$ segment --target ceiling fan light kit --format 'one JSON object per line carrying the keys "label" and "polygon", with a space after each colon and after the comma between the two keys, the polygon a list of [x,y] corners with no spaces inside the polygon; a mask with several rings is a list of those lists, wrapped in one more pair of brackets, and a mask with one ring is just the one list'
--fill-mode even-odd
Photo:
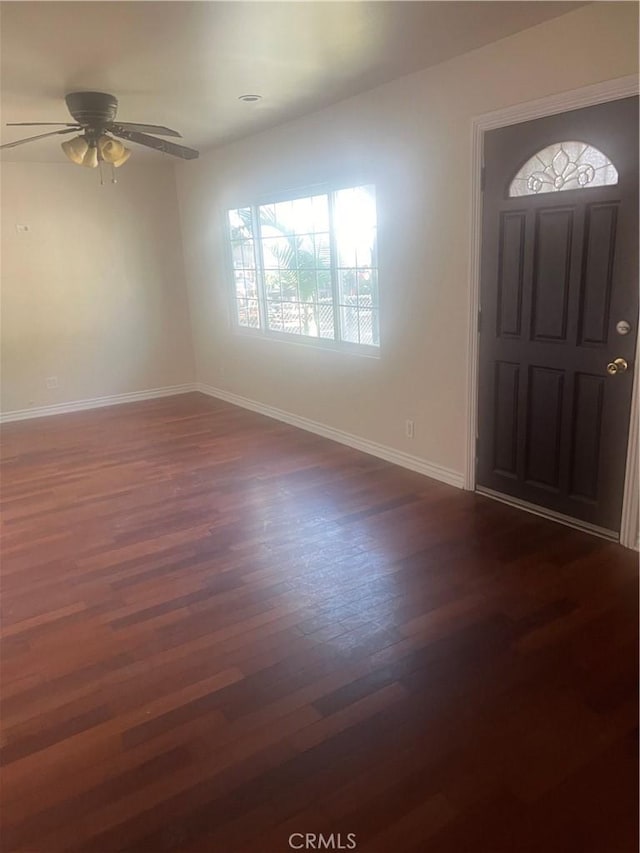
{"label": "ceiling fan light kit", "polygon": [[91,168],[97,168],[99,161],[98,153],[96,145],[89,145],[88,149],[82,161],[82,165]]}
{"label": "ceiling fan light kit", "polygon": [[129,158],[132,152],[118,140],[105,135],[98,139],[98,149],[101,157],[104,161],[109,163],[116,167],[123,165]]}
{"label": "ceiling fan light kit", "polygon": [[83,165],[84,158],[88,151],[89,145],[81,135],[73,139],[65,141],[61,143],[62,150],[70,161],[78,165]]}
{"label": "ceiling fan light kit", "polygon": [[[103,161],[116,168],[124,164],[133,152],[119,140],[124,139],[184,159],[196,159],[199,155],[198,151],[151,135],[180,137],[179,132],[163,126],[115,121],[118,104],[116,97],[107,93],[89,92],[76,92],[67,94],[64,100],[75,123],[59,123],[63,128],[0,146],[0,148],[10,148],[49,136],[79,132],[78,136],[61,143],[62,151],[72,163],[90,168],[101,167]],[[7,123],[11,125],[34,126],[49,123],[35,122],[31,123]]]}

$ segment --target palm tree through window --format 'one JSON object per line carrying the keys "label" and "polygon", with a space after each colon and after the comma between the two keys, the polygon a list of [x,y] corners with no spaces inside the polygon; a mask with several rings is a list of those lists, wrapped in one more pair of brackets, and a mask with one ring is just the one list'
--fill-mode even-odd
{"label": "palm tree through window", "polygon": [[228,210],[229,232],[233,264],[235,315],[238,326],[273,335],[294,335],[309,341],[323,341],[370,347],[379,347],[379,315],[377,261],[377,236],[375,190],[373,186],[362,186]]}

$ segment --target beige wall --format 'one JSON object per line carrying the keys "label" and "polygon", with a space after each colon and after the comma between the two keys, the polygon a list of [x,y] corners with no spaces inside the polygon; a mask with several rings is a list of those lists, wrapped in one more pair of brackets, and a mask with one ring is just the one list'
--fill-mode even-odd
{"label": "beige wall", "polygon": [[[304,118],[211,153],[196,163],[178,165],[178,186],[198,377],[205,383],[395,448],[462,473],[465,461],[465,409],[468,360],[468,278],[471,196],[471,118],[477,114],[637,72],[637,9],[635,4],[593,4],[429,70],[404,78]],[[227,207],[251,201],[270,192],[335,179],[350,182],[370,181],[376,184],[378,200],[382,348],[378,359],[316,349],[304,345],[239,336],[230,329],[227,307],[227,276],[223,260],[221,215]],[[415,439],[404,438],[404,419],[415,419]]]}
{"label": "beige wall", "polygon": [[[151,165],[130,163],[120,172],[118,185],[100,186],[97,173],[69,164],[2,163],[2,412],[193,382],[194,370],[189,319],[185,295],[182,250],[173,165]],[[47,390],[45,379],[56,375],[59,389]],[[16,224],[27,224],[31,231],[19,235]]]}

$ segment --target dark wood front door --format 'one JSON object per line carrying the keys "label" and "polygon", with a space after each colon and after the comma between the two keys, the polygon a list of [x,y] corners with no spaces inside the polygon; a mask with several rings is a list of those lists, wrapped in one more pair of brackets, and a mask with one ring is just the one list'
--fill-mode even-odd
{"label": "dark wood front door", "polygon": [[638,316],[638,98],[628,98],[492,131],[485,135],[477,469],[477,485],[612,532],[619,531],[626,458]]}

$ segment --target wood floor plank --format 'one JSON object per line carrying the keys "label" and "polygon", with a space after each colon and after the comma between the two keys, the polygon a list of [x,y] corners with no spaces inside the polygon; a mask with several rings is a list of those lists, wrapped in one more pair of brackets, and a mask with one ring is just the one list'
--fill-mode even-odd
{"label": "wood floor plank", "polygon": [[364,853],[629,853],[637,848],[638,556],[618,546],[417,475],[306,432],[195,393],[4,426],[0,502],[2,530],[1,674],[2,853],[149,851],[153,853],[283,853],[292,832],[354,835]]}

